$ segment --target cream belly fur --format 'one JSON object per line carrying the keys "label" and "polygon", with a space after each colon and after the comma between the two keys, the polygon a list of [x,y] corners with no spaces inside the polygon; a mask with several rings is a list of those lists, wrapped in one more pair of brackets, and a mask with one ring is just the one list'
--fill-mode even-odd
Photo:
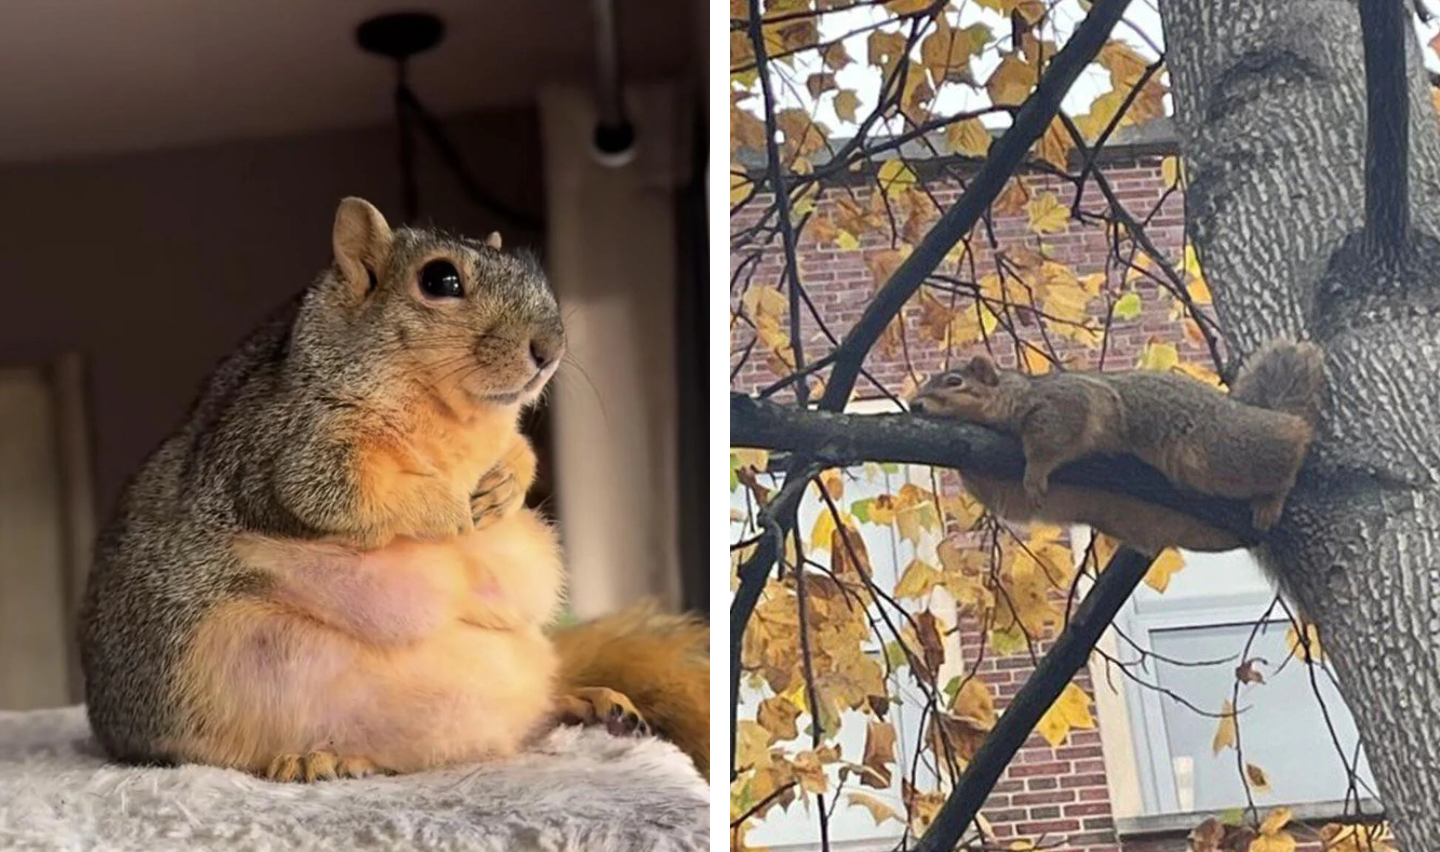
{"label": "cream belly fur", "polygon": [[403,541],[366,554],[317,543],[251,539],[236,549],[243,560],[275,581],[266,595],[227,603],[203,619],[187,659],[179,695],[191,735],[169,745],[169,751],[184,759],[264,773],[277,757],[320,750],[397,773],[511,755],[552,716],[557,659],[544,632],[559,598],[561,569],[553,533],[533,512],[521,511],[484,530],[442,542]]}

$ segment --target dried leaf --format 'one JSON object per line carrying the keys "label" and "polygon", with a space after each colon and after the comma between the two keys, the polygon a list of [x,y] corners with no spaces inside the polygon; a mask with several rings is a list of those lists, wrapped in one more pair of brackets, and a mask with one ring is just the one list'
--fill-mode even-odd
{"label": "dried leaf", "polygon": [[830,73],[816,73],[809,76],[806,81],[807,88],[813,98],[819,98],[824,92],[832,90],[836,88],[836,82],[834,74]]}
{"label": "dried leaf", "polygon": [[872,720],[868,722],[862,765],[875,774],[866,773],[862,775],[862,784],[880,789],[889,789],[892,776],[889,766],[896,762],[895,748],[896,732],[891,723]]}
{"label": "dried leaf", "polygon": [[801,712],[799,708],[784,698],[777,696],[762,701],[757,711],[757,723],[769,733],[772,742],[796,739],[799,735],[796,721]]}
{"label": "dried leaf", "polygon": [[1268,665],[1266,660],[1259,658],[1253,658],[1245,661],[1235,669],[1236,680],[1245,684],[1266,684],[1264,676],[1256,667],[1256,663]]}
{"label": "dried leaf", "polygon": [[1262,768],[1254,764],[1245,763],[1245,775],[1251,789],[1256,792],[1269,792],[1271,788],[1268,776]]}
{"label": "dried leaf", "polygon": [[857,92],[852,89],[842,89],[836,93],[834,101],[834,108],[837,116],[844,121],[854,123],[856,119],[856,112],[860,102]]}
{"label": "dried leaf", "polygon": [[847,803],[851,805],[860,805],[869,811],[877,826],[886,820],[895,820],[903,823],[904,819],[893,807],[868,794],[856,792],[847,793]]}
{"label": "dried leaf", "polygon": [[1217,754],[1227,747],[1232,748],[1236,746],[1238,735],[1234,708],[1230,700],[1226,699],[1222,704],[1220,721],[1212,742],[1212,753]]}

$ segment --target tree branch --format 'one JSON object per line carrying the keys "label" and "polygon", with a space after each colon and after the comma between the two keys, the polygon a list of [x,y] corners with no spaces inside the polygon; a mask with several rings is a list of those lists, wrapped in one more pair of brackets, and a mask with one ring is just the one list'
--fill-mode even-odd
{"label": "tree branch", "polygon": [[[1020,481],[1026,460],[1017,439],[975,424],[927,419],[911,415],[851,415],[781,406],[741,394],[731,394],[730,413],[731,445],[801,453],[823,467],[847,467],[868,461],[919,464],[961,469]],[[1086,487],[1123,494],[1194,517],[1251,545],[1261,538],[1251,525],[1251,506],[1246,502],[1206,496],[1176,489],[1162,474],[1132,456],[1108,457],[1095,456],[1064,465],[1051,475],[1051,483]]]}
{"label": "tree branch", "polygon": [[1409,240],[1410,224],[1409,191],[1409,152],[1408,81],[1406,75],[1406,41],[1414,38],[1402,0],[1362,0],[1359,5],[1364,55],[1367,119],[1367,134],[1365,160],[1365,229],[1368,247],[1380,258],[1398,262]]}
{"label": "tree branch", "polygon": [[1011,701],[953,789],[933,821],[915,847],[915,852],[940,852],[954,849],[995,784],[1035,727],[1087,659],[1098,640],[1149,568],[1151,559],[1127,548],[1121,548],[1111,559],[1062,632]]}
{"label": "tree branch", "polygon": [[1088,14],[1050,64],[1033,91],[1020,108],[1011,126],[996,143],[957,203],[946,211],[888,280],[841,343],[820,407],[834,412],[842,409],[849,398],[864,360],[884,330],[964,234],[968,233],[997,197],[1036,140],[1042,135],[1059,110],[1061,100],[1084,68],[1095,58],[1130,0],[1097,0]]}

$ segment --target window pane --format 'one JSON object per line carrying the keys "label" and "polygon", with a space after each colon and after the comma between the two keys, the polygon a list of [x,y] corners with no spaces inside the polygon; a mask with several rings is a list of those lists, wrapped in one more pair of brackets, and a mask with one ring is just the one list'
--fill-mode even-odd
{"label": "window pane", "polygon": [[[1344,799],[1347,786],[1346,771],[1322,713],[1321,699],[1333,722],[1347,759],[1353,759],[1358,738],[1354,723],[1338,692],[1323,671],[1315,670],[1320,700],[1311,685],[1309,668],[1295,658],[1285,663],[1287,622],[1269,623],[1253,644],[1248,657],[1268,661],[1255,663],[1267,683],[1241,686],[1238,723],[1245,762],[1258,766],[1268,775],[1272,791],[1254,794],[1257,804],[1293,804]],[[1211,745],[1220,720],[1199,714],[1167,698],[1162,698],[1162,715],[1172,761],[1171,775],[1182,810],[1226,809],[1247,803],[1233,748],[1214,753]],[[1154,661],[1158,684],[1205,710],[1219,712],[1223,701],[1231,698],[1235,672],[1253,627],[1252,623],[1152,631],[1153,651],[1177,661],[1228,660],[1213,666],[1184,666]],[[1362,755],[1359,778],[1373,789],[1373,780]]]}

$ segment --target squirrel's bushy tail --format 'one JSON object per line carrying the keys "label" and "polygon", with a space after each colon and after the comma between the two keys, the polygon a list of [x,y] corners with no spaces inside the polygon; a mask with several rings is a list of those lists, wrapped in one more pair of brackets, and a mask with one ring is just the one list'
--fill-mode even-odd
{"label": "squirrel's bushy tail", "polygon": [[689,755],[701,773],[708,778],[710,679],[708,624],[697,616],[665,614],[649,602],[628,610],[557,630],[552,637],[560,659],[559,688],[604,687],[623,693],[645,717],[651,728]]}
{"label": "squirrel's bushy tail", "polygon": [[1303,419],[1313,428],[1318,425],[1323,407],[1325,387],[1324,359],[1322,350],[1313,343],[1276,339],[1253,354],[1242,369],[1230,392],[1231,399],[1253,406],[1290,413]]}

